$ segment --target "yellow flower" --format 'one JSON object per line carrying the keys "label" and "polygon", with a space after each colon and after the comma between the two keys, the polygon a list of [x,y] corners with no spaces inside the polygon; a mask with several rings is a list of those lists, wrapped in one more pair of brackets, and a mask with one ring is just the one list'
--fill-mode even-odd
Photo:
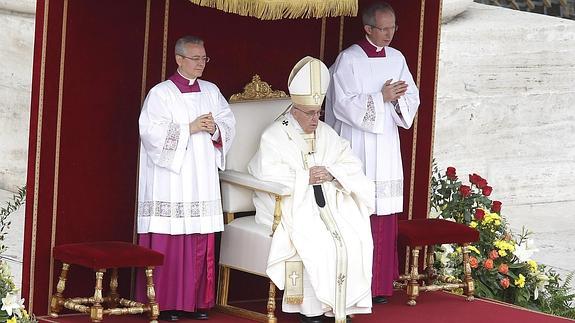
{"label": "yellow flower", "polygon": [[528,260],[527,262],[530,267],[530,269],[532,273],[536,273],[538,270],[538,266],[536,262],[537,261],[532,260]]}
{"label": "yellow flower", "polygon": [[21,309],[22,314],[25,319],[28,320],[30,319],[30,317],[28,313],[25,309]]}
{"label": "yellow flower", "polygon": [[478,222],[473,221],[471,222],[470,223],[470,227],[472,228],[476,228],[478,224],[476,223]]}
{"label": "yellow flower", "polygon": [[519,287],[519,288],[523,288],[525,284],[525,277],[521,274],[520,273],[518,279],[514,280],[515,285]]}
{"label": "yellow flower", "polygon": [[507,253],[505,250],[501,249],[502,250],[498,250],[498,254],[502,257],[504,257],[508,254]]}
{"label": "yellow flower", "polygon": [[5,322],[7,323],[17,323],[17,320],[15,316],[12,317]]}
{"label": "yellow flower", "polygon": [[469,250],[474,252],[479,255],[482,253],[474,246],[471,245],[469,246],[468,247]]}

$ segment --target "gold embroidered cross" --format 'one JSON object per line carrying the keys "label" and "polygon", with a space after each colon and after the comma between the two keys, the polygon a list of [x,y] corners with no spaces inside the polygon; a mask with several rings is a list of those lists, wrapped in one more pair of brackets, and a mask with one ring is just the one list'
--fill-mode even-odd
{"label": "gold embroidered cross", "polygon": [[318,93],[314,93],[313,97],[315,101],[316,105],[317,104],[321,103],[319,102],[320,96]]}
{"label": "gold embroidered cross", "polygon": [[299,276],[294,270],[291,275],[288,277],[291,278],[292,284],[292,286],[296,286],[296,281],[298,277],[299,279]]}

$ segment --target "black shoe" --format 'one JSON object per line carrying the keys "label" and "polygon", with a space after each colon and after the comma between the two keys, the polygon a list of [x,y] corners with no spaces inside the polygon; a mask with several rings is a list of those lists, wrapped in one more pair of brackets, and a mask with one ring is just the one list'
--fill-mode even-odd
{"label": "black shoe", "polygon": [[188,313],[187,317],[196,320],[208,320],[209,317],[207,312],[195,311],[197,312],[192,312]]}
{"label": "black shoe", "polygon": [[382,296],[376,296],[372,298],[372,302],[375,304],[384,304],[388,303],[388,301],[386,297]]}
{"label": "black shoe", "polygon": [[164,321],[168,321],[172,322],[174,321],[178,321],[181,315],[182,314],[178,311],[173,310],[170,310],[166,311],[160,311],[160,315],[159,315],[158,319]]}
{"label": "black shoe", "polygon": [[323,321],[323,315],[311,317],[306,316],[302,314],[299,314],[300,319],[300,323],[322,323]]}

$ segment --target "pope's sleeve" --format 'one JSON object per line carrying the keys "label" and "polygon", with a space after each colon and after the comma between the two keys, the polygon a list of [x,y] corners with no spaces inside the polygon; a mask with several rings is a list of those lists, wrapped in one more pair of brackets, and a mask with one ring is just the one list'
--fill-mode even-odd
{"label": "pope's sleeve", "polygon": [[174,122],[166,97],[162,97],[155,89],[152,89],[145,100],[139,120],[140,139],[147,155],[157,166],[166,168],[176,173],[179,173],[183,162],[189,137],[189,124]]}
{"label": "pope's sleeve", "polygon": [[337,144],[330,150],[339,155],[332,164],[326,165],[327,169],[337,181],[340,187],[338,188],[345,194],[352,195],[357,202],[362,204],[368,210],[369,216],[375,207],[375,190],[373,181],[366,177],[363,170],[362,162],[355,156],[350,147],[348,141],[336,135],[332,140]]}
{"label": "pope's sleeve", "polygon": [[342,52],[332,67],[332,81],[329,98],[329,104],[333,110],[335,118],[356,128],[366,132],[377,133],[382,133],[384,129],[385,118],[389,116],[389,110],[392,106],[391,103],[384,103],[381,91],[370,93],[363,93],[360,82],[362,78],[354,66],[355,62],[355,58]]}

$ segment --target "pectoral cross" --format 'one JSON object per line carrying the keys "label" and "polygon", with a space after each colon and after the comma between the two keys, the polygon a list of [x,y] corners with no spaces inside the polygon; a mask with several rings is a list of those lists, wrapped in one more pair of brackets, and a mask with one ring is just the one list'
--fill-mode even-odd
{"label": "pectoral cross", "polygon": [[314,93],[313,98],[316,104],[319,104],[320,103],[319,98],[320,100],[320,95],[318,93]]}
{"label": "pectoral cross", "polygon": [[297,275],[296,271],[293,271],[291,275],[288,277],[291,278],[292,284],[292,286],[296,286],[297,285],[296,282],[297,278],[299,278],[299,275]]}

